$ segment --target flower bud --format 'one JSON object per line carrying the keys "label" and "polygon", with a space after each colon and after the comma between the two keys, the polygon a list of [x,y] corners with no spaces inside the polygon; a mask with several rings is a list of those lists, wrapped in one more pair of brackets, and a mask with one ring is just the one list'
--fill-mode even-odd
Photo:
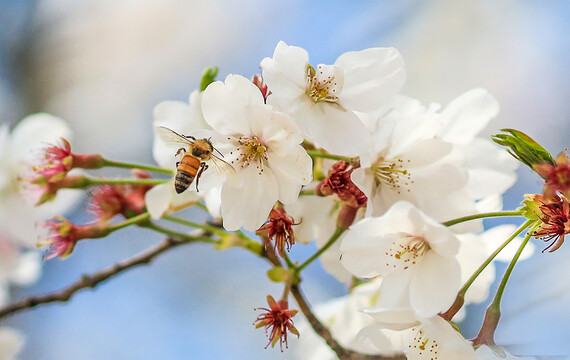
{"label": "flower bud", "polygon": [[267,98],[271,93],[268,89],[268,87],[263,80],[263,77],[260,75],[254,75],[252,81],[260,90],[263,96],[265,102]]}
{"label": "flower bud", "polygon": [[44,182],[54,182],[63,179],[71,169],[75,168],[92,169],[97,169],[104,166],[104,160],[99,154],[76,154],[72,153],[70,143],[65,139],[61,137],[61,144],[57,145],[51,145],[43,149],[43,152],[40,157],[39,165],[33,167],[39,178],[43,178]]}
{"label": "flower bud", "polygon": [[[90,194],[89,210],[99,220],[105,221],[109,220],[118,214],[122,214],[126,218],[141,214],[146,211],[145,198],[146,192],[152,188],[152,185],[142,185],[126,184],[108,185],[97,186]],[[150,174],[145,171],[136,169],[131,171],[137,179],[151,179]]]}
{"label": "flower bud", "polygon": [[43,259],[47,260],[56,257],[63,259],[71,254],[77,242],[82,239],[91,238],[98,238],[106,236],[111,232],[110,228],[101,223],[80,226],[72,223],[68,220],[60,216],[56,216],[40,225],[48,232],[45,240],[37,242],[38,247],[43,246],[50,246]]}
{"label": "flower bud", "polygon": [[498,144],[509,148],[507,151],[518,160],[532,169],[537,165],[547,164],[554,165],[554,161],[551,155],[541,145],[524,133],[520,131],[512,129],[502,129],[500,130],[511,134],[497,134],[492,136],[492,140]]}
{"label": "flower bud", "polygon": [[28,193],[37,207],[38,206],[54,199],[60,189],[68,188],[75,189],[89,187],[89,180],[85,176],[79,175],[74,176],[67,176],[58,180],[52,179],[52,181],[47,181],[43,176],[39,176],[30,180],[29,182],[32,186],[25,186],[23,191]]}

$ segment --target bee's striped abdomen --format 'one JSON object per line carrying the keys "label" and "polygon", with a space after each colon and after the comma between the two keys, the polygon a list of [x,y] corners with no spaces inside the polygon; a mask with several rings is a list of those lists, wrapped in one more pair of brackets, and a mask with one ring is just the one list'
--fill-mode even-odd
{"label": "bee's striped abdomen", "polygon": [[182,158],[177,168],[177,172],[174,180],[175,188],[176,192],[179,194],[186,190],[190,186],[197,174],[201,161],[197,158],[187,155]]}

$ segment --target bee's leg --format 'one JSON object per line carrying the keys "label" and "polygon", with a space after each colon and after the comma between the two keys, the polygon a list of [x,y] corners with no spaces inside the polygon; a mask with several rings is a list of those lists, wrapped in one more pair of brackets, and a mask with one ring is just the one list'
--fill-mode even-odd
{"label": "bee's leg", "polygon": [[208,167],[209,166],[205,163],[203,161],[200,165],[200,168],[197,174],[196,175],[196,191],[199,192],[198,186],[200,177],[203,171],[205,171]]}
{"label": "bee's leg", "polygon": [[186,138],[188,138],[192,140],[196,140],[196,138],[192,136],[186,135],[182,135]]}
{"label": "bee's leg", "polygon": [[176,156],[177,156],[182,152],[184,152],[185,154],[186,150],[185,148],[179,148],[175,155]]}
{"label": "bee's leg", "polygon": [[176,162],[176,167],[178,167],[180,163],[181,162]]}

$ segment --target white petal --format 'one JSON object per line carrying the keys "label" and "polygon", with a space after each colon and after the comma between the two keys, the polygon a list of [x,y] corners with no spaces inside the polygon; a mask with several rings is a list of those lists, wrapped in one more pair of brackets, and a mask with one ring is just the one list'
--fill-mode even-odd
{"label": "white petal", "polygon": [[306,185],[310,183],[312,179],[312,160],[303,147],[298,145],[289,151],[288,155],[282,157],[270,155],[268,162],[278,183],[279,189],[279,199],[282,203],[287,204],[294,202],[298,197],[302,185]]}
{"label": "white petal", "polygon": [[165,215],[170,206],[171,203],[174,196],[174,192],[172,191],[173,183],[169,182],[169,183],[157,185],[151,189],[146,192],[145,197],[145,202],[147,209],[150,214],[152,218],[158,219]]}
{"label": "white petal", "polygon": [[224,134],[236,134],[234,133],[249,135],[251,132],[249,121],[250,113],[248,107],[258,105],[264,105],[264,99],[259,89],[249,80],[242,76],[229,74],[226,78],[224,83],[217,81],[209,85],[203,93],[202,102],[202,112],[207,123],[215,130]]}
{"label": "white petal", "polygon": [[27,162],[32,161],[35,155],[31,150],[37,148],[43,147],[49,144],[56,144],[62,137],[69,141],[71,140],[72,134],[70,127],[62,119],[46,113],[37,113],[26,117],[18,123],[11,133],[11,144],[10,155],[13,162],[25,161]]}
{"label": "white petal", "polygon": [[298,121],[305,121],[308,131],[308,137],[311,139],[319,146],[334,154],[346,156],[356,156],[368,153],[370,139],[368,132],[365,126],[353,112],[344,110],[335,104],[323,103],[313,104],[309,112],[302,114],[296,114]]}
{"label": "white petal", "polygon": [[308,64],[308,55],[307,51],[299,47],[293,46],[288,46],[285,42],[280,41],[275,50],[272,58],[264,58],[261,63],[263,78],[272,94],[270,95],[268,100],[275,97],[293,99],[304,94],[306,83],[306,68]]}
{"label": "white petal", "polygon": [[405,308],[377,308],[363,309],[362,311],[372,317],[385,328],[396,330],[402,330],[410,328],[419,324],[415,313],[412,309],[403,307]]}
{"label": "white petal", "polygon": [[453,143],[460,144],[465,144],[471,141],[488,123],[492,118],[496,117],[499,112],[499,105],[496,99],[485,90],[480,88],[475,88],[461,95],[451,102],[441,113],[441,120],[444,124],[444,128],[440,135],[443,140]]}
{"label": "white petal", "polygon": [[211,216],[217,219],[221,219],[221,192],[222,186],[219,186],[210,190],[206,192],[204,198],[204,202]]}
{"label": "white petal", "polygon": [[26,285],[30,285],[37,281],[41,272],[41,254],[37,251],[28,251],[19,255],[18,263],[15,268],[12,269],[10,275],[11,281],[21,286]]}
{"label": "white petal", "polygon": [[391,99],[395,94],[399,92],[405,81],[405,75],[403,59],[397,50],[393,48],[370,48],[360,51],[348,52],[343,54],[336,60],[335,64],[344,68],[345,72],[344,87],[342,93],[342,102],[348,109],[366,112],[373,111],[379,108],[381,104]]}
{"label": "white petal", "polygon": [[224,228],[231,231],[244,227],[246,230],[253,231],[257,230],[266,220],[269,213],[278,198],[279,190],[277,181],[270,167],[265,167],[261,175],[255,166],[249,166],[239,171],[236,175],[229,178],[224,184],[222,190],[222,205],[221,210]]}
{"label": "white petal", "polygon": [[429,250],[423,257],[414,273],[413,277],[410,284],[410,301],[413,309],[417,311],[420,316],[427,317],[434,315],[449,308],[453,302],[461,285],[460,281],[461,277],[461,270],[458,261],[454,258],[441,256]]}

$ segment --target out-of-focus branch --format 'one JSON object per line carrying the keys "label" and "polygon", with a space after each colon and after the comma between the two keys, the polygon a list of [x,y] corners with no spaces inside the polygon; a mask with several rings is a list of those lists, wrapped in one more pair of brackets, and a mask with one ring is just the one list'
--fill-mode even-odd
{"label": "out-of-focus branch", "polygon": [[392,356],[376,355],[363,354],[346,348],[337,342],[332,335],[327,327],[320,322],[313,313],[310,306],[305,299],[298,285],[293,285],[291,288],[291,293],[295,299],[301,311],[307,319],[315,332],[324,339],[329,347],[335,352],[339,359],[344,360],[406,360],[406,356],[402,354]]}
{"label": "out-of-focus branch", "polygon": [[55,302],[66,302],[77,292],[86,288],[93,288],[102,282],[137,266],[148,264],[157,256],[169,250],[182,245],[199,241],[212,242],[211,238],[200,235],[196,235],[182,239],[179,238],[169,237],[159,244],[132,257],[122,261],[89,275],[83,275],[80,279],[68,286],[58,291],[38,296],[31,296],[15,302],[4,307],[0,308],[0,318],[44,304]]}

